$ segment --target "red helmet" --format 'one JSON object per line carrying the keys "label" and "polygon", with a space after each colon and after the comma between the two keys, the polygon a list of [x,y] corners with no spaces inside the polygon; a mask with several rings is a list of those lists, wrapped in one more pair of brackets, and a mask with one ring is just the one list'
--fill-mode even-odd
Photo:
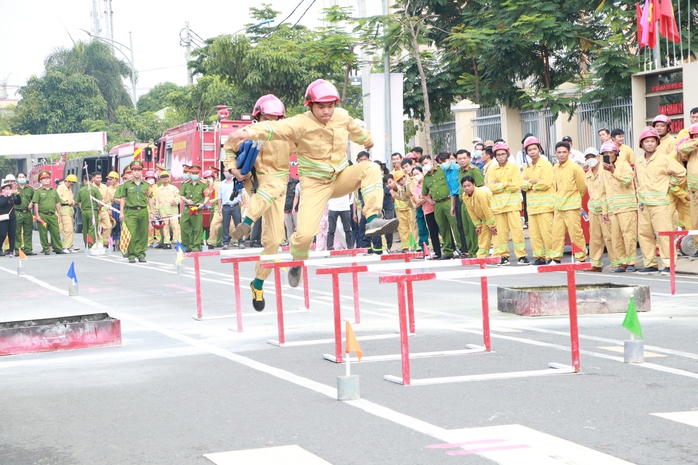
{"label": "red helmet", "polygon": [[155,178],[155,174],[154,171],[150,170],[145,173],[145,178]]}
{"label": "red helmet", "polygon": [[698,134],[698,123],[695,123],[689,127],[689,133],[691,136],[696,135]]}
{"label": "red helmet", "polygon": [[271,94],[269,94],[259,98],[254,107],[253,116],[257,117],[262,114],[278,116],[281,118],[285,117],[285,108],[283,103],[275,96]]}
{"label": "red helmet", "polygon": [[340,99],[337,88],[331,83],[322,79],[318,79],[308,86],[305,97],[305,106],[309,106],[310,102],[323,103],[337,103]]}
{"label": "red helmet", "polygon": [[153,228],[157,230],[163,229],[165,225],[165,223],[161,218],[159,215],[155,215],[154,218],[151,223]]}
{"label": "red helmet", "polygon": [[671,120],[668,116],[661,114],[656,116],[653,120],[651,124],[653,128],[657,122],[662,122],[668,125],[669,127],[671,124]]}
{"label": "red helmet", "polygon": [[610,152],[614,152],[619,153],[619,148],[615,141],[607,141],[602,144],[601,149],[601,153]]}
{"label": "red helmet", "polygon": [[507,144],[503,142],[499,142],[495,144],[492,151],[495,156],[496,154],[496,152],[500,150],[504,150],[508,152],[506,153],[509,153],[509,148]]}
{"label": "red helmet", "polygon": [[524,142],[524,153],[530,145],[538,145],[540,149],[541,145],[541,144],[539,140],[535,137],[533,136],[529,136],[531,137],[526,138]]}
{"label": "red helmet", "polygon": [[639,144],[641,145],[643,140],[651,137],[656,138],[658,145],[660,141],[660,138],[656,130],[652,127],[646,127],[640,135],[639,140]]}

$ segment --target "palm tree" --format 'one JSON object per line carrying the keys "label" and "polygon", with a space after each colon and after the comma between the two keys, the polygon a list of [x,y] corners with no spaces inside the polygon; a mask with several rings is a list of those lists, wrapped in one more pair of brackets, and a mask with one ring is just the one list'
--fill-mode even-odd
{"label": "palm tree", "polygon": [[131,71],[129,65],[115,56],[110,46],[97,40],[93,40],[89,42],[77,41],[72,48],[61,47],[57,49],[46,58],[44,63],[46,71],[56,69],[68,74],[80,74],[92,76],[97,80],[99,90],[107,103],[109,121],[114,122],[116,110],[121,105],[133,106],[130,95],[125,87],[122,79],[130,77]]}

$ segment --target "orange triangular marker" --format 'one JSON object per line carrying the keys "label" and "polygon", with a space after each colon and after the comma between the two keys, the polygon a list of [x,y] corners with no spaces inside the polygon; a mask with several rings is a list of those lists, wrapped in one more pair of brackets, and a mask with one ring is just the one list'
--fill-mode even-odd
{"label": "orange triangular marker", "polygon": [[24,253],[22,249],[19,249],[19,251],[18,255],[20,260],[25,260],[27,259],[27,255]]}
{"label": "orange triangular marker", "polygon": [[360,361],[363,355],[358,342],[349,321],[346,321],[346,346],[345,353],[348,354],[353,351],[355,352],[357,357]]}

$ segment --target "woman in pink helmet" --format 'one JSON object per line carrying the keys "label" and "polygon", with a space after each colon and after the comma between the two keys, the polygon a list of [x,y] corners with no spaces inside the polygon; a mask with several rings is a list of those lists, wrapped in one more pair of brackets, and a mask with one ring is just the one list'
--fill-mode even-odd
{"label": "woman in pink helmet", "polygon": [[[364,145],[368,151],[373,145],[371,134],[362,128],[344,109],[336,107],[340,97],[336,87],[328,81],[320,79],[308,85],[305,97],[305,105],[309,107],[309,111],[282,121],[267,121],[240,129],[230,136],[235,141],[251,140],[286,141],[297,144],[298,170],[303,195],[300,202],[297,230],[291,238],[291,253],[295,259],[306,259],[314,236],[318,233],[324,207],[329,199],[343,196],[361,188],[364,201],[364,211],[367,217],[366,236],[376,236],[394,232],[398,225],[397,219],[385,220],[380,218],[383,196],[383,189],[380,171],[375,163],[359,163],[349,167],[346,150],[348,140]],[[301,267],[294,267],[289,272],[289,284],[295,288],[300,283]]]}

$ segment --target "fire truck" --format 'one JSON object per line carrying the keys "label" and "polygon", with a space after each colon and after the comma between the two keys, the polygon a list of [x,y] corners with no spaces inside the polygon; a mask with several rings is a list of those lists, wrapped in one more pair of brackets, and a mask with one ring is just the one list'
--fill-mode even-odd
{"label": "fire truck", "polygon": [[56,186],[55,181],[59,179],[63,180],[64,176],[65,159],[62,159],[53,164],[45,163],[34,165],[28,173],[29,185],[36,189],[40,187],[38,176],[40,172],[45,170],[51,172],[51,186],[55,188]]}

